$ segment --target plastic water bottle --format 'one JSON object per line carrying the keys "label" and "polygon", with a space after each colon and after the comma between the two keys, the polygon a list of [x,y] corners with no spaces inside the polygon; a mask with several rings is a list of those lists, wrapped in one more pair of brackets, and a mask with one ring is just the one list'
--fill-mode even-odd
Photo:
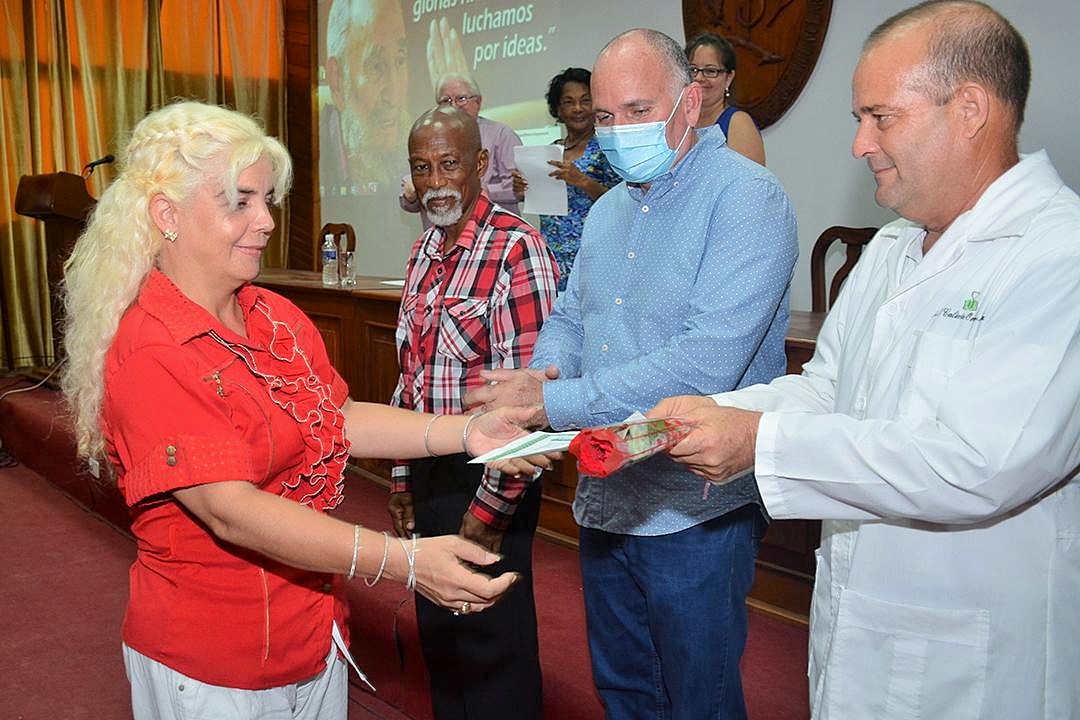
{"label": "plastic water bottle", "polygon": [[327,233],[324,238],[324,242],[321,248],[322,272],[322,284],[325,286],[338,286],[339,282],[338,267],[338,251],[332,234]]}

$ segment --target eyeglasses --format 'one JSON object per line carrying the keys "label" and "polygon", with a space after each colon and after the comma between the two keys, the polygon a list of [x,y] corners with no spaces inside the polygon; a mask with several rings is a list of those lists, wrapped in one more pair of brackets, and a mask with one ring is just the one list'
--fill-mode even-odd
{"label": "eyeglasses", "polygon": [[452,104],[460,106],[465,104],[474,99],[478,98],[480,95],[472,95],[460,94],[462,95],[451,96],[447,95],[439,97],[437,101],[438,105],[445,105]]}
{"label": "eyeglasses", "polygon": [[699,67],[691,65],[689,69],[692,77],[700,74],[706,78],[710,79],[714,79],[731,71],[716,67]]}

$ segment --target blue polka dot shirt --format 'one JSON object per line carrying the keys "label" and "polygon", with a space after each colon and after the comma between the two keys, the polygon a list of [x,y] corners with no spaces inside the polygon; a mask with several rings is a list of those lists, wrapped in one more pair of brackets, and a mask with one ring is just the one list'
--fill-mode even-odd
{"label": "blue polka dot shirt", "polygon": [[[648,188],[621,183],[601,197],[588,215],[566,292],[560,295],[536,342],[531,367],[558,366],[562,377],[544,384],[544,406],[555,429],[597,426],[621,421],[634,411],[646,411],[663,398],[683,394],[710,394],[767,382],[784,373],[789,287],[798,252],[796,217],[786,194],[772,172],[728,149],[719,134],[705,133],[671,171],[654,180]],[[605,478],[580,477],[574,505],[575,519],[583,526],[624,534],[659,535],[677,532],[758,500],[752,475],[705,492],[704,482],[661,454]]]}

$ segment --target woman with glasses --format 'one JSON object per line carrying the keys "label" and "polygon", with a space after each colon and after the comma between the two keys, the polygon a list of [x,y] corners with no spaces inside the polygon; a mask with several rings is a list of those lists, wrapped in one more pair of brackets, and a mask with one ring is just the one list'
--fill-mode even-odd
{"label": "woman with glasses", "polygon": [[699,120],[696,127],[700,129],[717,125],[724,134],[731,149],[765,166],[765,152],[762,138],[751,116],[728,104],[736,67],[736,56],[732,44],[721,36],[711,33],[702,33],[687,45],[686,52],[693,78],[702,88],[702,105]]}
{"label": "woman with glasses", "polygon": [[[579,246],[584,221],[593,203],[611,187],[622,180],[607,161],[594,136],[594,119],[589,85],[591,74],[589,70],[570,67],[552,78],[545,96],[551,116],[564,125],[567,136],[555,142],[563,146],[563,156],[561,161],[548,161],[555,168],[548,174],[567,183],[568,215],[540,215],[540,231],[559,266],[559,292],[565,290],[567,279]],[[514,192],[522,199],[528,183],[518,170],[513,170]]]}

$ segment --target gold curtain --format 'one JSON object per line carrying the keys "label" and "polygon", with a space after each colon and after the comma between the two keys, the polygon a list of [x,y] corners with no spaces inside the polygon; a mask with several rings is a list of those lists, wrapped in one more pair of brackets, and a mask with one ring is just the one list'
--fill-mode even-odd
{"label": "gold curtain", "polygon": [[[64,171],[77,173],[89,161],[120,150],[133,125],[150,110],[174,98],[188,98],[226,105],[258,117],[270,133],[284,139],[284,69],[283,0],[12,0],[0,3],[0,299],[0,367],[48,366],[54,362],[43,223],[13,213],[15,190],[20,176]],[[270,267],[283,267],[287,256],[287,217],[281,217],[263,262]],[[111,167],[103,164],[90,177],[87,188],[94,197],[114,178]]]}
{"label": "gold curtain", "polygon": [[[232,107],[257,117],[269,133],[288,143],[285,136],[284,3],[280,0],[164,0],[161,12],[161,42],[167,97],[197,99]],[[276,218],[278,230],[263,255],[266,267],[284,267],[287,259],[287,204]]]}

